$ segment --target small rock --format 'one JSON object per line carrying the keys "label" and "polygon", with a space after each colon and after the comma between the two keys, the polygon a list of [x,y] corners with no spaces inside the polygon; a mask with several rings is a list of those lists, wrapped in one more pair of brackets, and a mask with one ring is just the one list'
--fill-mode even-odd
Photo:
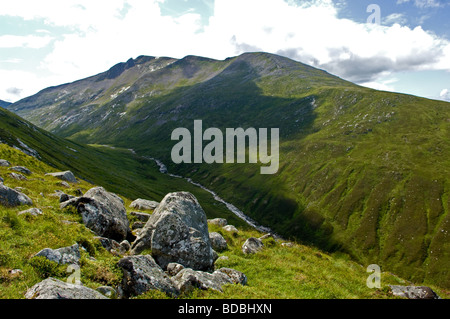
{"label": "small rock", "polygon": [[10,173],[7,175],[13,179],[20,181],[24,181],[28,180],[24,175],[17,173]]}
{"label": "small rock", "polygon": [[186,268],[182,265],[177,263],[170,263],[167,267],[167,271],[166,271],[168,275],[172,277],[177,275],[181,270],[185,269]]}
{"label": "small rock", "polygon": [[32,216],[38,216],[43,214],[42,210],[41,210],[37,208],[30,208],[30,209],[23,211],[19,212],[18,215],[21,216],[19,215],[24,215],[28,214]]}
{"label": "small rock", "polygon": [[248,239],[247,240],[243,245],[242,248],[243,253],[246,254],[254,254],[261,250],[262,250],[263,246],[264,246],[261,240],[253,237],[252,237]]}
{"label": "small rock", "polygon": [[0,184],[0,204],[11,207],[19,206],[24,205],[33,205],[33,201],[27,196],[24,194],[20,192],[18,192],[2,184]]}
{"label": "small rock", "polygon": [[230,278],[233,283],[237,284],[246,285],[247,283],[247,276],[241,272],[230,268],[222,268],[218,270],[215,272],[220,272],[225,274]]}
{"label": "small rock", "polygon": [[117,298],[117,294],[116,290],[111,287],[107,286],[101,286],[96,289],[96,291],[100,292],[103,295],[109,298],[110,299],[115,299]]}
{"label": "small rock", "polygon": [[46,176],[52,176],[64,181],[71,183],[78,183],[78,182],[74,175],[71,171],[65,171],[65,172],[47,173]]}
{"label": "small rock", "polygon": [[9,161],[2,159],[0,159],[0,167],[7,167],[11,166],[11,163]]}
{"label": "small rock", "polygon": [[282,243],[281,246],[288,247],[294,247],[294,244],[290,242],[286,242],[288,243]]}
{"label": "small rock", "polygon": [[134,222],[132,226],[131,227],[132,230],[142,229],[145,225],[145,223],[143,222]]}
{"label": "small rock", "polygon": [[216,232],[211,232],[209,235],[210,240],[211,242],[212,248],[216,251],[220,252],[226,250],[228,247],[227,243],[223,236],[220,234]]}
{"label": "small rock", "polygon": [[62,192],[59,198],[59,202],[62,203],[63,203],[71,199],[77,198],[74,196],[63,193]]}
{"label": "small rock", "polygon": [[151,215],[152,214],[137,212],[131,212],[130,215],[134,216],[140,221],[146,223],[149,219]]}
{"label": "small rock", "polygon": [[46,248],[37,253],[34,257],[42,256],[46,258],[51,261],[55,262],[59,264],[79,264],[80,257],[79,245],[75,243],[75,245],[54,250],[49,248]]}
{"label": "small rock", "polygon": [[208,223],[219,226],[220,227],[228,226],[227,225],[228,223],[226,219],[220,218],[214,218],[216,219],[212,219],[208,220]]}
{"label": "small rock", "polygon": [[70,188],[71,186],[65,181],[60,181],[62,182],[58,182],[57,185],[60,186],[64,187],[65,188]]}
{"label": "small rock", "polygon": [[0,175],[0,183],[3,183],[4,181],[4,180]]}
{"label": "small rock", "polygon": [[264,235],[258,238],[261,240],[264,240],[269,238],[273,238],[273,235],[269,233]]}
{"label": "small rock", "polygon": [[155,201],[148,200],[142,199],[137,199],[130,204],[130,208],[133,208],[139,210],[154,210],[158,207],[159,203]]}
{"label": "small rock", "polygon": [[68,283],[52,278],[48,278],[43,281],[35,285],[27,291],[25,295],[26,299],[108,299],[99,292],[81,285],[77,285]]}
{"label": "small rock", "polygon": [[224,226],[222,229],[228,232],[237,233],[238,231],[238,230],[235,226],[231,225],[226,225],[228,226]]}
{"label": "small rock", "polygon": [[28,168],[21,166],[14,166],[16,167],[11,167],[10,170],[13,170],[26,175],[31,175],[32,173]]}
{"label": "small rock", "polygon": [[123,241],[119,244],[120,248],[120,253],[123,254],[124,254],[129,251],[131,247],[130,243],[126,240]]}
{"label": "small rock", "polygon": [[12,269],[14,270],[9,270],[8,273],[9,274],[14,277],[21,276],[19,275],[23,274],[23,271],[20,269]]}
{"label": "small rock", "polygon": [[390,287],[394,296],[396,296],[411,299],[440,299],[440,297],[431,289],[432,288],[420,286],[422,287],[410,286],[401,286],[392,285],[388,286]]}
{"label": "small rock", "polygon": [[219,261],[228,261],[229,259],[229,257],[227,256],[221,256],[216,260]]}
{"label": "small rock", "polygon": [[223,292],[222,286],[226,284],[231,284],[233,283],[230,278],[226,274],[219,272],[210,273],[201,271],[195,271],[189,268],[185,268],[179,272],[176,276],[172,277],[172,279],[176,286],[181,292],[186,293],[198,288],[204,290],[211,289],[216,291]]}

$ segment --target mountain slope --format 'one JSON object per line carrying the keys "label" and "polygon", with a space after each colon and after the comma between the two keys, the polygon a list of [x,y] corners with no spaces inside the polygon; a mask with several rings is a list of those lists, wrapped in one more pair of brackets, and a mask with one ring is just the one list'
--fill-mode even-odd
{"label": "mountain slope", "polygon": [[224,205],[217,203],[211,195],[199,188],[192,185],[186,181],[171,177],[160,173],[157,165],[152,161],[138,156],[129,150],[102,146],[87,146],[58,137],[37,127],[6,110],[0,108],[0,144],[6,144],[34,157],[59,170],[70,170],[78,177],[95,184],[103,186],[109,190],[130,198],[146,198],[159,201],[169,192],[174,189],[178,189],[190,191],[203,201],[204,210],[210,218],[225,216],[237,225],[246,225],[243,221],[232,214]]}
{"label": "mountain slope", "polygon": [[0,101],[0,107],[5,108],[12,104],[12,103],[1,100]]}
{"label": "mountain slope", "polygon": [[[34,96],[13,104],[9,108],[38,125],[57,134],[79,142],[108,144],[135,149],[137,153],[160,158],[169,166],[169,170],[192,178],[217,192],[253,218],[285,236],[291,236],[329,250],[341,249],[365,264],[376,263],[401,275],[416,280],[450,286],[449,194],[450,140],[450,104],[401,94],[377,91],[357,86],[327,73],[288,59],[264,53],[248,53],[222,61],[190,56],[180,59],[140,57],[91,78],[45,90]],[[170,157],[171,149],[175,143],[170,140],[172,130],[179,127],[193,128],[194,119],[203,119],[203,127],[234,128],[280,128],[280,171],[274,176],[259,175],[259,166],[254,164],[172,165]]]}

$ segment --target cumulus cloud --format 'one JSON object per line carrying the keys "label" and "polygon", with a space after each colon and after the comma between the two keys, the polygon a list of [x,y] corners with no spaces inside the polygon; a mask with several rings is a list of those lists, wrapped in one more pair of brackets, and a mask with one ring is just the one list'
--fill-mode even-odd
{"label": "cumulus cloud", "polygon": [[[445,5],[438,0],[415,0],[413,1],[415,6],[421,8],[431,8],[442,7]],[[409,3],[412,0],[397,0],[397,4]]]}
{"label": "cumulus cloud", "polygon": [[[51,26],[61,26],[72,31],[52,40],[49,34],[43,32],[33,38],[10,38],[6,43],[31,47],[38,47],[52,42],[52,52],[41,62],[40,69],[52,76],[37,82],[41,84],[55,81],[50,85],[71,81],[103,71],[117,63],[139,55],[169,56],[179,58],[191,54],[222,59],[249,51],[264,51],[283,55],[326,70],[341,77],[362,84],[369,83],[375,84],[379,78],[401,71],[424,70],[450,70],[450,42],[418,27],[413,29],[400,24],[407,18],[399,13],[385,18],[386,25],[360,23],[338,17],[341,6],[330,0],[298,1],[272,0],[215,0],[213,13],[207,25],[202,25],[203,18],[194,12],[173,16],[163,15],[159,6],[165,0],[64,0],[43,0],[39,1],[15,0],[2,4],[2,15],[19,16],[26,20],[40,20]],[[415,0],[415,5],[424,7],[440,5],[436,0]],[[29,73],[25,79],[33,80]],[[399,4],[409,0],[398,0]],[[23,94],[31,90],[24,88]]]}
{"label": "cumulus cloud", "polygon": [[440,93],[440,97],[442,100],[449,101],[450,103],[450,90],[448,89],[443,89]]}

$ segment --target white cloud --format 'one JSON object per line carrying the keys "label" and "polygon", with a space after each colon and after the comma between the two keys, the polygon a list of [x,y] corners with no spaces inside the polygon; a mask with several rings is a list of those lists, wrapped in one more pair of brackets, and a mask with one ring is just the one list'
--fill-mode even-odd
{"label": "white cloud", "polygon": [[[432,8],[445,6],[438,0],[414,0],[414,4],[416,7],[423,8]],[[397,0],[397,4],[409,3],[412,0]]]}
{"label": "white cloud", "polygon": [[25,36],[7,35],[2,35],[0,38],[0,48],[22,48],[39,49],[47,46],[53,39],[52,37],[48,36],[37,36],[29,35]]}
{"label": "white cloud", "polygon": [[[384,83],[379,80],[399,71],[438,69],[450,70],[450,42],[418,27],[414,29],[397,24],[406,18],[398,13],[385,18],[395,25],[387,26],[359,23],[346,19],[338,18],[338,7],[330,0],[303,1],[265,0],[214,0],[214,13],[206,26],[201,26],[202,16],[191,12],[175,17],[162,15],[159,5],[164,0],[64,0],[16,0],[2,4],[2,15],[18,16],[28,20],[39,19],[52,26],[62,26],[73,31],[53,39],[53,51],[40,63],[42,74],[51,74],[38,81],[30,73],[22,80],[23,97],[35,88],[35,83],[56,85],[105,71],[114,64],[139,55],[168,56],[179,58],[191,54],[221,59],[249,51],[263,51],[281,54],[323,69],[349,80],[385,89],[391,88],[388,83]],[[41,32],[38,37],[9,39],[9,45],[39,47],[51,41],[48,34]],[[423,5],[431,6],[439,2],[428,0]],[[424,0],[416,0],[417,5]]]}
{"label": "white cloud", "polygon": [[450,103],[450,90],[448,89],[443,89],[440,94],[440,99],[441,99],[445,101],[449,101]]}

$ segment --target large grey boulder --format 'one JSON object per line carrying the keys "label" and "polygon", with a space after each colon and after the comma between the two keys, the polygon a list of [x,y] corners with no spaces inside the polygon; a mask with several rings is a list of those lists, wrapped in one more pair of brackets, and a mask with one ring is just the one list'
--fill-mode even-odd
{"label": "large grey boulder", "polygon": [[33,202],[29,197],[22,193],[12,189],[2,184],[0,184],[0,204],[5,205],[3,206],[14,207],[24,205],[33,205]]}
{"label": "large grey boulder", "polygon": [[210,241],[213,249],[216,251],[220,252],[226,250],[228,247],[227,243],[223,236],[220,234],[216,232],[211,232],[209,235]]}
{"label": "large grey boulder", "polygon": [[91,189],[82,197],[69,200],[61,204],[69,204],[76,206],[78,211],[82,216],[83,223],[96,234],[102,237],[106,237],[120,242],[126,239],[131,232],[123,200],[115,194],[108,192],[103,187],[97,187]]}
{"label": "large grey boulder", "polygon": [[46,175],[55,177],[61,180],[72,183],[78,183],[77,179],[71,171],[67,171],[63,172],[47,173]]}
{"label": "large grey boulder", "polygon": [[248,239],[247,239],[245,243],[243,244],[242,249],[243,253],[246,254],[254,254],[261,250],[262,250],[263,246],[264,246],[261,240],[257,238],[252,237]]}
{"label": "large grey boulder", "polygon": [[171,296],[175,296],[179,295],[179,291],[171,279],[161,268],[150,255],[140,255],[138,256],[132,256],[123,258],[118,262],[118,266],[123,269],[123,280],[120,286],[122,297],[127,298],[140,295],[151,290],[156,290],[161,291]]}
{"label": "large grey boulder", "polygon": [[51,261],[55,262],[59,264],[79,264],[81,255],[80,257],[79,245],[77,244],[72,246],[56,249],[45,248],[33,256],[36,257],[41,256],[46,258]]}
{"label": "large grey boulder", "polygon": [[158,264],[165,270],[169,263],[178,263],[188,268],[207,271],[213,269],[214,259],[215,256],[210,242],[206,215],[194,195],[186,192],[180,192],[176,193],[171,193],[166,196],[152,215],[143,229],[141,230],[137,239],[132,246],[132,254],[138,254],[144,250],[151,248],[153,256]]}
{"label": "large grey boulder", "polygon": [[392,285],[388,287],[390,287],[394,296],[396,296],[411,299],[440,299],[440,298],[432,289],[428,287],[418,286],[400,286]]}
{"label": "large grey boulder", "polygon": [[53,278],[48,278],[43,281],[35,285],[27,291],[25,295],[26,299],[109,299],[103,295],[99,292],[84,286],[67,283]]}
{"label": "large grey boulder", "polygon": [[159,204],[158,202],[149,200],[141,199],[137,199],[130,204],[130,208],[133,208],[139,210],[153,210],[157,208]]}

